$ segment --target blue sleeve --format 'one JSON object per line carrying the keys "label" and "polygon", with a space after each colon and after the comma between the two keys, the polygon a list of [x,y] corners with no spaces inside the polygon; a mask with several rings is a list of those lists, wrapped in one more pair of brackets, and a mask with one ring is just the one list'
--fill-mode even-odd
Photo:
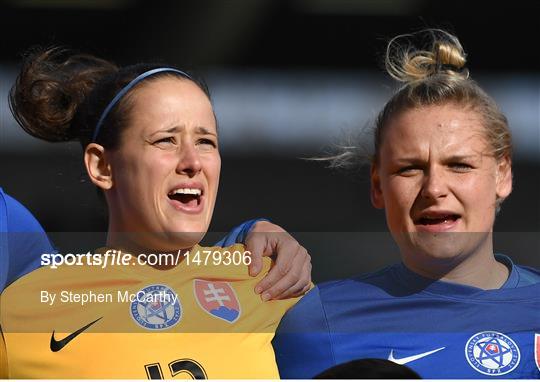
{"label": "blue sleeve", "polygon": [[2,235],[2,244],[0,248],[0,265],[2,266],[0,272],[0,292],[12,282],[39,267],[41,254],[55,251],[43,229],[31,213],[21,204],[0,189],[0,235]]}
{"label": "blue sleeve", "polygon": [[516,271],[518,275],[519,279],[518,280],[517,287],[529,286],[540,283],[540,270],[531,267],[525,266],[516,266]]}
{"label": "blue sleeve", "polygon": [[6,285],[9,266],[8,246],[7,241],[8,236],[7,233],[7,208],[3,192],[0,187],[0,293],[2,292]]}
{"label": "blue sleeve", "polygon": [[300,300],[282,319],[273,342],[277,362],[281,378],[286,379],[310,379],[321,372],[335,365],[330,333],[318,286]]}
{"label": "blue sleeve", "polygon": [[255,224],[259,221],[269,221],[264,218],[258,218],[256,219],[249,220],[232,229],[227,235],[215,244],[215,246],[223,247],[227,247],[237,243],[244,243],[247,236],[252,229]]}

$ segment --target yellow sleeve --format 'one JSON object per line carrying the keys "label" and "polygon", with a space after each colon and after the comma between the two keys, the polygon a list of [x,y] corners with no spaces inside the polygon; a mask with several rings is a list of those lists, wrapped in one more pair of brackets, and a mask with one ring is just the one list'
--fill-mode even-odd
{"label": "yellow sleeve", "polygon": [[7,354],[3,333],[1,327],[0,328],[0,379],[8,379],[8,371]]}
{"label": "yellow sleeve", "polygon": [[7,354],[5,342],[1,324],[2,320],[2,304],[1,293],[0,296],[0,379],[7,379],[8,377],[8,371]]}

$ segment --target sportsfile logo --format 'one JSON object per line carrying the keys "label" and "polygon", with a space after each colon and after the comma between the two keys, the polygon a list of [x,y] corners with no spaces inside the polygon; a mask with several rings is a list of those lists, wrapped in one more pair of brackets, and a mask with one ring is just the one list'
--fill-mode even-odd
{"label": "sportsfile logo", "polygon": [[142,253],[137,256],[114,249],[108,249],[103,253],[94,253],[90,252],[84,253],[68,253],[64,254],[58,253],[45,253],[41,255],[41,266],[48,266],[52,269],[56,269],[60,266],[64,265],[71,266],[94,266],[104,268],[111,266],[148,265],[152,266],[165,265],[177,265],[183,258],[183,251],[179,250],[176,254],[168,253],[148,254]]}
{"label": "sportsfile logo", "polygon": [[121,250],[109,249],[102,253],[93,253],[89,251],[85,253],[45,253],[41,255],[41,266],[48,266],[52,269],[56,269],[62,265],[71,266],[93,266],[103,268],[110,266],[160,266],[174,267],[185,260],[186,266],[249,266],[251,263],[251,252],[246,250],[233,250],[209,248],[210,249],[199,249],[192,251],[180,249],[175,253],[140,253],[135,256],[129,253],[126,253]]}

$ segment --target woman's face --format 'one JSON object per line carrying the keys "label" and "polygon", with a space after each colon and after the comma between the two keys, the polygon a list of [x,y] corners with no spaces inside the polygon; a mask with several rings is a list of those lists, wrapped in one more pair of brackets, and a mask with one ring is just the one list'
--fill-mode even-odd
{"label": "woman's face", "polygon": [[221,161],[219,152],[216,122],[211,104],[208,98],[196,84],[189,80],[167,77],[149,81],[134,92],[127,127],[122,135],[119,149],[107,153],[112,175],[112,186],[106,194],[109,206],[111,219],[110,230],[118,232],[137,232],[144,241],[141,246],[154,249],[173,249],[188,248],[199,242],[206,232],[210,223],[218,189]]}
{"label": "woman's face", "polygon": [[399,246],[403,256],[446,259],[469,255],[478,251],[491,251],[490,234],[493,228],[497,198],[505,198],[511,191],[511,170],[509,159],[498,161],[492,156],[492,150],[485,138],[485,132],[480,116],[475,112],[453,104],[421,107],[404,111],[391,120],[383,132],[378,165],[372,167],[372,201],[376,208],[385,208],[388,227]]}

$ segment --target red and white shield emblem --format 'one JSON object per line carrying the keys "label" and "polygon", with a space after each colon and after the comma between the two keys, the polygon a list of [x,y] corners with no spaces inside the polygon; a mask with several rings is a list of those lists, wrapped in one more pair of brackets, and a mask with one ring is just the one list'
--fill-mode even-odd
{"label": "red and white shield emblem", "polygon": [[238,299],[234,290],[230,284],[226,282],[211,281],[195,279],[194,282],[194,291],[195,297],[200,307],[212,316],[219,318],[227,322],[232,323],[236,321],[240,316],[240,305]]}
{"label": "red and white shield emblem", "polygon": [[540,334],[535,334],[535,343],[534,348],[536,365],[539,370],[540,370]]}

